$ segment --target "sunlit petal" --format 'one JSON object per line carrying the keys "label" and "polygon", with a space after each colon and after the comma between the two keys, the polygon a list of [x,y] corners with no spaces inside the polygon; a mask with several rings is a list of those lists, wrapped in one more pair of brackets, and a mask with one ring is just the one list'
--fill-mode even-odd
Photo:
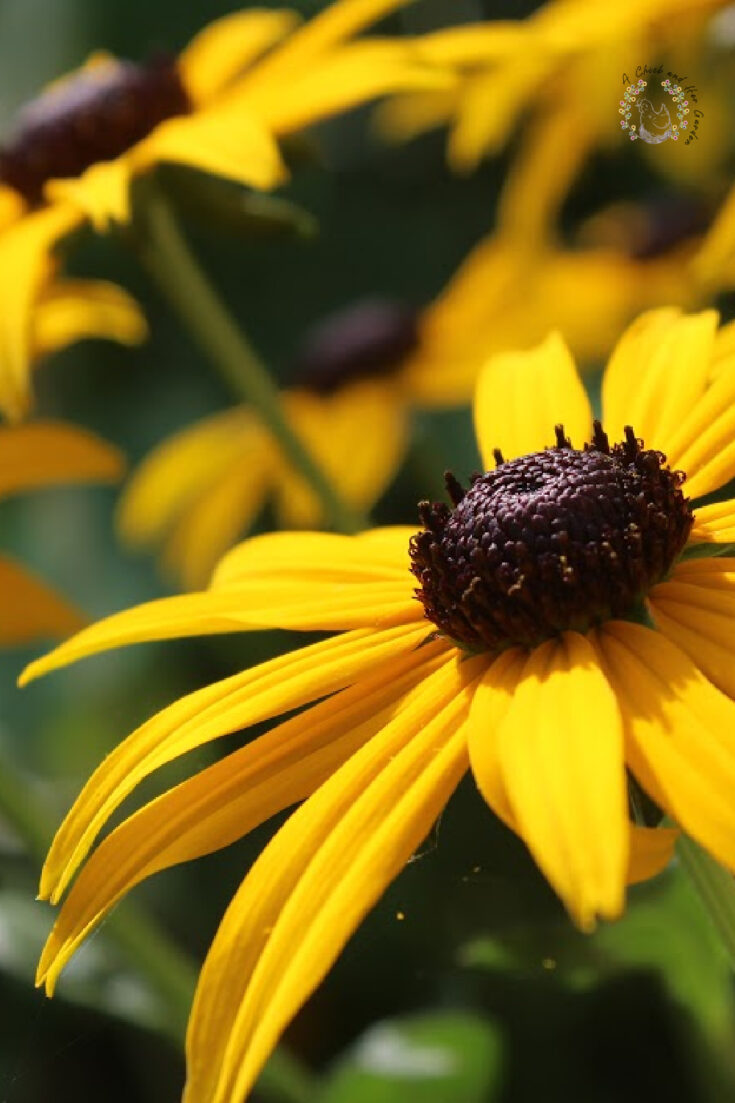
{"label": "sunlit petal", "polygon": [[497,734],[498,755],[509,802],[520,832],[539,865],[579,925],[585,930],[593,926],[597,915],[615,919],[622,911],[629,847],[621,719],[613,692],[587,639],[576,633],[566,632],[559,642],[551,641],[533,650]]}
{"label": "sunlit petal", "polygon": [[397,713],[411,702],[413,689],[447,659],[447,645],[433,642],[381,667],[354,686],[346,689],[282,724],[157,798],[125,821],[103,841],[80,872],[56,922],[41,959],[37,979],[50,993],[60,972],[75,949],[123,895],[138,882],[167,867],[196,858],[231,843],[280,810],[308,796]]}
{"label": "sunlit petal", "polygon": [[735,867],[735,806],[731,798],[735,781],[735,703],[714,687],[691,660],[662,634],[632,623],[611,621],[599,632],[599,645],[623,715],[626,734],[626,758],[639,781],[683,829],[729,867]]}
{"label": "sunlit petal", "polygon": [[579,448],[589,439],[592,428],[592,416],[589,401],[570,354],[560,334],[552,333],[537,347],[527,352],[503,353],[492,357],[483,369],[478,380],[474,405],[476,431],[485,468],[493,467],[493,451],[498,448],[506,460],[553,445],[555,441],[554,426],[562,424],[574,447]]}
{"label": "sunlit petal", "polygon": [[423,839],[467,767],[467,751],[462,725],[470,703],[472,682],[485,664],[481,658],[440,671],[424,682],[412,706],[405,709],[335,774],[288,822],[256,863],[227,911],[201,973],[187,1040],[189,1072],[186,1100],[242,1100],[286,1024],[322,978],[355,928]]}
{"label": "sunlit petal", "polygon": [[106,338],[128,345],[138,345],[146,339],[148,330],[144,315],[135,300],[117,285],[104,281],[66,279],[51,284],[42,291],[33,314],[33,354],[38,357],[46,356],[77,341],[88,338]]}
{"label": "sunlit petal", "polygon": [[220,92],[251,63],[295,28],[299,21],[297,13],[289,10],[256,10],[237,11],[207,25],[180,54],[177,62],[183,83],[190,98],[195,105],[206,104]]}
{"label": "sunlit petal", "polygon": [[649,594],[648,603],[654,620],[661,631],[689,656],[714,684],[729,695],[735,697],[735,560],[723,557],[686,560],[676,566],[670,579],[654,587]]}
{"label": "sunlit petal", "polygon": [[345,687],[390,658],[397,658],[416,647],[427,635],[425,626],[380,631],[364,630],[332,638],[269,661],[182,698],[147,721],[139,729],[115,747],[90,778],[54,839],[42,874],[40,895],[57,901],[105,822],[126,796],[152,771],[194,748],[229,733],[283,713]]}

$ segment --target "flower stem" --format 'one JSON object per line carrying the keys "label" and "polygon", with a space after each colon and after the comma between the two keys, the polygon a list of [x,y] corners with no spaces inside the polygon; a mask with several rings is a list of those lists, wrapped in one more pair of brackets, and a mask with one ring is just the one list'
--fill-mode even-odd
{"label": "flower stem", "polygon": [[291,427],[284,413],[276,386],[255,351],[218,296],[184,238],[169,204],[151,181],[142,181],[137,190],[133,236],[141,261],[181,321],[239,400],[245,400],[255,409],[290,463],[298,471],[320,501],[325,518],[338,532],[354,533],[368,527],[367,521],[342,499]]}
{"label": "flower stem", "polygon": [[[197,965],[186,953],[176,946],[148,913],[128,899],[108,916],[103,928],[104,936],[115,944],[135,971],[144,978],[161,1005],[162,1015],[155,1025],[160,1032],[179,1047],[183,1046],[189,1009],[197,980]],[[10,826],[25,845],[29,854],[40,862],[44,859],[52,833],[45,807],[34,791],[31,779],[15,766],[0,742],[0,818]],[[291,1054],[280,1047],[275,1050],[263,1072],[258,1086],[264,1097],[276,1103],[311,1103],[316,1094],[312,1074]]]}
{"label": "flower stem", "polygon": [[735,969],[735,877],[706,852],[692,839],[683,833],[677,844],[677,852],[682,865],[688,874],[718,933],[732,965]]}

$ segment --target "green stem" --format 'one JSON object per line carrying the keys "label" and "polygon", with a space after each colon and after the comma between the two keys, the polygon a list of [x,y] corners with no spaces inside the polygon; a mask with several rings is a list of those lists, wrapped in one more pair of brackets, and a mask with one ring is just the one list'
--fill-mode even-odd
{"label": "green stem", "polygon": [[289,424],[285,416],[277,388],[252,347],[218,296],[184,238],[169,205],[152,182],[144,181],[138,189],[133,233],[138,253],[144,266],[167,299],[182,323],[239,399],[247,402],[255,409],[293,467],[297,469],[320,501],[325,518],[337,531],[352,533],[368,527],[368,521],[344,502]]}
{"label": "green stem", "polygon": [[[183,1045],[189,1011],[197,979],[197,964],[172,942],[152,917],[129,899],[110,914],[103,927],[103,934],[120,949],[129,963],[146,981],[159,1000],[163,1013],[155,1026],[178,1047]],[[13,763],[0,742],[0,816],[24,842],[29,853],[40,862],[44,860],[53,831],[44,806],[33,790],[32,781]],[[272,1055],[261,1076],[259,1087],[263,1095],[277,1103],[311,1103],[315,1095],[314,1081],[309,1071],[291,1054],[279,1047]]]}
{"label": "green stem", "polygon": [[691,838],[682,834],[677,845],[677,852],[682,865],[688,874],[698,893],[719,935],[733,967],[735,968],[735,878]]}

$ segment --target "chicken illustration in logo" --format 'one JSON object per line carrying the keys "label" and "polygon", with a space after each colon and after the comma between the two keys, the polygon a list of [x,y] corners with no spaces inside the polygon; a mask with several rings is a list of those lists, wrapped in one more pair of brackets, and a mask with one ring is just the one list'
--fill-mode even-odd
{"label": "chicken illustration in logo", "polygon": [[638,131],[641,139],[651,144],[658,144],[668,139],[672,134],[672,125],[670,113],[666,102],[655,109],[650,99],[644,98],[637,103],[640,121]]}

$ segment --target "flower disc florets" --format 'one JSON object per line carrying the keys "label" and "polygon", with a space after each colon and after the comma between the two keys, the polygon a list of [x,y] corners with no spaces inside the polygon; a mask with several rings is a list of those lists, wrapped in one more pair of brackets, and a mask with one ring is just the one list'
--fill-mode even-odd
{"label": "flower disc florets", "polygon": [[14,188],[32,205],[42,201],[43,186],[48,180],[77,177],[92,165],[118,157],[147,136],[163,120],[189,112],[191,105],[175,64],[168,60],[157,59],[145,65],[124,62],[100,61],[54,85],[19,111],[12,131],[0,150],[0,180]]}
{"label": "flower disc florets", "polygon": [[500,650],[511,645],[533,646],[567,629],[582,631],[609,618],[628,616],[651,586],[665,577],[687,540],[693,518],[689,500],[682,494],[683,473],[670,470],[662,453],[645,449],[628,426],[625,442],[611,446],[597,421],[593,439],[582,451],[573,448],[558,425],[556,446],[506,462],[496,453],[497,468],[474,478],[466,492],[450,473],[446,485],[455,508],[424,502],[418,507],[424,528],[410,540],[412,570],[420,584],[417,594],[429,619],[458,643],[475,650]]}
{"label": "flower disc florets", "polygon": [[315,326],[306,334],[296,361],[295,372],[299,383],[315,393],[327,394],[360,379],[390,375],[418,345],[418,312],[402,304],[381,298],[366,298],[330,315]]}

